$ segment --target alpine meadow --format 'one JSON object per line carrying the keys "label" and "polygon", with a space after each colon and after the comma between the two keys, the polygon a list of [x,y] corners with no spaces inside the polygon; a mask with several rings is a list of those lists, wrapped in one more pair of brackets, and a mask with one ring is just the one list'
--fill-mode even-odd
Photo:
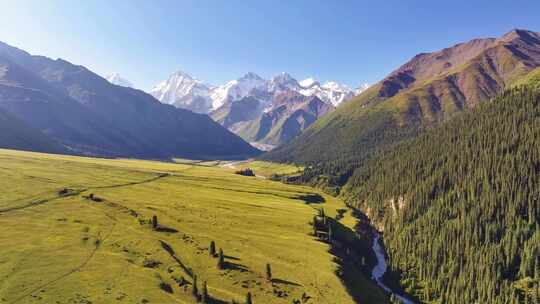
{"label": "alpine meadow", "polygon": [[4,25],[0,29],[0,304],[99,304],[103,303],[178,304],[540,304],[540,5],[537,1],[405,2],[292,1],[114,1],[22,0],[0,2]]}

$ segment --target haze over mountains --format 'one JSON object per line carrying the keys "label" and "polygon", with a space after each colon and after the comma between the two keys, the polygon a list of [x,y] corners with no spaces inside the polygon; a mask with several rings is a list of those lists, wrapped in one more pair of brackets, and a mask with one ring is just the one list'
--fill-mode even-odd
{"label": "haze over mountains", "polygon": [[[41,56],[35,56],[0,42],[0,108],[8,114],[3,122],[7,124],[24,124],[25,133],[34,138],[40,137],[40,142],[48,141],[47,146],[55,148],[45,150],[58,153],[58,143],[69,153],[102,156],[114,156],[150,158],[195,157],[219,157],[226,158],[253,155],[259,152],[238,137],[207,117],[160,103],[151,96],[141,91],[112,84],[84,67],[75,65],[61,59],[54,60]],[[1,147],[18,147],[25,150],[28,146],[5,141],[0,143]],[[3,128],[3,130],[21,131],[21,127]]]}

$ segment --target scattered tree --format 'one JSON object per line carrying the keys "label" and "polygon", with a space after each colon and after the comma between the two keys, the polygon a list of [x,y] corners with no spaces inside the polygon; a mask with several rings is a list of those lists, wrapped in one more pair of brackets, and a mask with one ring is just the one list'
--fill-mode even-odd
{"label": "scattered tree", "polygon": [[193,297],[198,298],[199,294],[198,292],[197,281],[197,276],[195,275],[194,274],[193,278],[192,293]]}
{"label": "scattered tree", "polygon": [[207,287],[207,283],[205,280],[203,283],[201,298],[201,303],[206,304],[208,303],[209,299],[209,297]]}
{"label": "scattered tree", "polygon": [[209,254],[212,258],[213,257],[216,255],[216,251],[215,242],[212,240],[209,247]]}
{"label": "scattered tree", "polygon": [[271,266],[268,262],[266,265],[266,277],[268,281],[271,281],[272,279],[272,273]]}
{"label": "scattered tree", "polygon": [[219,254],[218,262],[217,266],[219,269],[223,269],[225,265],[224,254],[222,249],[220,247]]}
{"label": "scattered tree", "polygon": [[246,296],[246,299],[245,304],[253,304],[252,300],[252,296],[250,292],[248,292]]}
{"label": "scattered tree", "polygon": [[153,215],[152,218],[151,222],[152,226],[152,227],[154,230],[157,229],[158,225],[158,220],[156,215]]}

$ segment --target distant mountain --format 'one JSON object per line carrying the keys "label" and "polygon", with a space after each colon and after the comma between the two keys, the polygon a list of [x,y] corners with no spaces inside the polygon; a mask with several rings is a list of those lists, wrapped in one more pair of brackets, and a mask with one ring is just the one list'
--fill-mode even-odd
{"label": "distant mountain", "polygon": [[267,159],[308,163],[319,163],[332,162],[337,164],[339,158],[339,167],[331,170],[339,175],[336,180],[344,181],[354,167],[377,152],[390,148],[401,140],[415,136],[424,129],[447,120],[454,115],[494,96],[517,79],[540,65],[540,33],[522,30],[514,30],[499,38],[476,39],[435,52],[419,54],[382,80],[320,120],[288,144],[265,155]]}
{"label": "distant mountain", "polygon": [[110,82],[110,83],[121,86],[126,87],[134,88],[134,85],[129,81],[118,74],[116,73],[105,78]]}
{"label": "distant mountain", "polygon": [[306,96],[294,91],[286,91],[277,96],[271,107],[255,119],[249,120],[245,120],[229,126],[231,130],[246,140],[259,145],[265,145],[267,149],[280,145],[289,141],[298,135],[312,124],[319,118],[332,111],[335,108],[330,104],[323,101],[316,96]]}
{"label": "distant mountain", "polygon": [[28,126],[45,134],[74,153],[88,155],[151,158],[189,157],[194,158],[210,157],[225,158],[254,155],[259,152],[241,139],[207,117],[160,103],[151,96],[139,90],[114,85],[84,67],[75,65],[60,59],[54,60],[40,56],[35,56],[0,42],[0,108]]}
{"label": "distant mountain", "polygon": [[232,80],[222,85],[218,86],[207,84],[183,72],[176,72],[165,81],[154,87],[149,93],[164,103],[199,113],[210,113],[229,103],[237,101],[250,96],[256,98],[270,107],[274,97],[286,91],[295,91],[307,96],[318,96],[321,100],[336,106],[366,89],[366,84],[354,90],[334,82],[328,82],[322,85],[314,79],[310,79],[299,82],[287,73],[282,73],[267,80],[254,73],[250,72],[236,80]]}

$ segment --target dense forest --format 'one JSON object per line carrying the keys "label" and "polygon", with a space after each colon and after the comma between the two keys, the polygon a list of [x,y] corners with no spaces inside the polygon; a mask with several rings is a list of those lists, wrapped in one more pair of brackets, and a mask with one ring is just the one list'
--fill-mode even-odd
{"label": "dense forest", "polygon": [[540,303],[540,176],[540,91],[530,86],[521,86],[506,91],[489,101],[414,139],[400,145],[356,170],[349,180],[346,190],[349,203],[367,212],[383,231],[393,273],[402,273],[401,283],[423,303]]}

